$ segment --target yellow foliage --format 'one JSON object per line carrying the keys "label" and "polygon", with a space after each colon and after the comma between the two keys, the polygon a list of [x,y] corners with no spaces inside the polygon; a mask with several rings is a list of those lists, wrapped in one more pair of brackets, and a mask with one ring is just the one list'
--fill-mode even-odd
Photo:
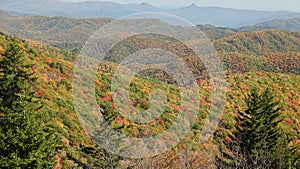
{"label": "yellow foliage", "polygon": [[58,127],[64,128],[64,124],[61,122],[57,120],[56,122],[57,126],[60,126]]}

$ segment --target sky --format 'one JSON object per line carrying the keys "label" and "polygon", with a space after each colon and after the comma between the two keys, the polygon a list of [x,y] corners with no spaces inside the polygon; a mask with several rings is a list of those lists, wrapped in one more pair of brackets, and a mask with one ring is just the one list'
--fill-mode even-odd
{"label": "sky", "polygon": [[[300,0],[105,0],[107,1],[111,1],[123,4],[130,3],[139,3],[146,2],[151,4],[155,6],[168,8],[177,7],[181,7],[189,5],[193,3],[198,5],[199,6],[207,6],[224,7],[240,9],[244,9],[265,10],[273,11],[276,10],[286,10],[300,12]],[[84,1],[88,1],[86,0],[63,0],[66,1],[77,2]]]}

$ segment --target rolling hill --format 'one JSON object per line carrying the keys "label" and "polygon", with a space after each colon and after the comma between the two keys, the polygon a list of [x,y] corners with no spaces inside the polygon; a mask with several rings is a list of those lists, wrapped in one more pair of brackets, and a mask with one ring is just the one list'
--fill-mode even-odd
{"label": "rolling hill", "polygon": [[[61,139],[57,153],[58,165],[64,168],[77,168],[75,167],[100,168],[105,167],[110,160],[111,162],[114,156],[106,156],[104,151],[98,147],[89,139],[80,125],[73,107],[72,94],[72,83],[73,61],[76,56],[64,51],[29,40],[21,40],[20,42],[27,57],[35,63],[33,69],[39,77],[36,86],[39,95],[43,97],[45,108],[49,114],[51,121],[48,125],[52,127],[58,134]],[[299,131],[300,121],[300,109],[299,66],[300,62],[299,57],[299,53],[287,53],[288,50],[281,51],[282,53],[274,53],[263,56],[253,54],[250,56],[245,53],[242,57],[244,50],[230,51],[230,47],[224,54],[223,61],[229,73],[227,76],[228,85],[226,103],[221,126],[225,126],[226,130],[232,128],[234,124],[234,119],[236,112],[242,108],[243,93],[255,86],[261,89],[268,87],[275,93],[276,99],[282,103],[282,116],[284,120],[280,125],[282,129],[292,137],[294,141],[290,144],[297,144],[300,139]],[[158,81],[140,77],[136,77],[131,83],[131,93],[130,98],[133,105],[139,109],[146,109],[150,106],[148,101],[148,96],[151,91],[158,88],[165,91],[168,99],[166,112],[160,117],[158,121],[146,125],[133,122],[121,116],[116,109],[111,97],[110,86],[116,64],[112,62],[107,62],[99,67],[100,72],[97,76],[97,92],[98,104],[104,111],[104,116],[111,126],[121,132],[134,137],[138,137],[152,135],[161,131],[169,127],[172,123],[176,114],[179,110],[179,94],[177,88],[172,85]],[[158,162],[160,166],[167,167],[171,159],[173,164],[180,166],[180,159],[175,152],[179,152],[186,146],[193,147],[193,149],[201,152],[212,148],[212,141],[199,146],[198,139],[199,132],[203,123],[201,119],[205,117],[207,110],[211,106],[210,99],[210,95],[211,87],[206,79],[199,79],[199,91],[201,95],[199,117],[186,139],[181,142],[177,150],[173,150],[165,154],[160,155],[153,159],[152,164]],[[11,42],[9,37],[1,33],[0,40],[0,53],[4,55],[7,45]],[[138,168],[139,164],[129,159],[119,159],[117,158],[112,161],[125,165]],[[284,35],[288,40],[295,39],[296,35],[280,31],[272,33],[278,35]],[[82,102],[86,101],[87,97],[86,93],[88,89],[83,88],[78,95]],[[194,165],[203,166],[208,157],[202,154],[205,158],[200,158],[194,161]],[[149,39],[146,46],[159,45],[156,39]],[[121,54],[129,49],[121,46],[113,51]],[[261,39],[268,38],[272,32],[265,34]],[[264,70],[259,68],[274,67],[277,69]],[[202,70],[202,67],[193,67],[194,71]],[[244,33],[239,38],[244,41]],[[257,34],[245,34],[249,37]],[[86,117],[96,116],[92,113]],[[256,50],[248,50],[255,54]],[[268,44],[266,48],[273,49]],[[85,82],[84,78],[80,78],[84,84]],[[159,159],[165,159],[164,163]],[[244,69],[242,66],[249,66]],[[265,32],[259,32],[260,35]]]}
{"label": "rolling hill", "polygon": [[[242,68],[237,65],[235,59],[245,62],[252,62],[257,63],[258,67],[254,70],[259,70],[278,71],[283,69],[276,66],[267,64],[261,59],[257,59],[257,57],[263,57],[269,54],[273,55],[276,53],[281,56],[285,55],[289,56],[300,51],[300,36],[299,32],[291,32],[276,30],[266,30],[250,32],[239,32],[239,29],[225,28],[216,27],[211,25],[200,25],[196,27],[205,33],[212,41],[220,56],[224,57],[223,59],[232,61],[227,62],[227,66],[233,68],[231,69],[242,71],[242,72],[251,70],[247,64],[242,64],[247,67]],[[107,23],[111,22],[113,19],[106,18],[92,19],[73,19],[62,17],[47,17],[27,16],[23,17],[15,16],[7,12],[3,11],[0,14],[0,30],[8,34],[35,40],[57,47],[61,49],[68,50],[75,53],[79,53],[84,42],[100,27]],[[145,44],[150,44],[157,45],[155,41],[145,41]],[[127,43],[137,43],[134,41],[130,41]],[[298,72],[294,70],[294,73],[299,74]]]}
{"label": "rolling hill", "polygon": [[[57,168],[115,168],[119,166],[130,168],[150,168],[154,166],[158,168],[181,168],[182,164],[191,164],[195,168],[209,168],[214,165],[210,158],[214,158],[213,149],[215,143],[213,139],[199,145],[199,136],[209,108],[213,106],[210,99],[212,87],[207,76],[203,76],[206,72],[205,66],[191,57],[192,52],[185,53],[188,49],[184,45],[178,46],[178,42],[166,37],[139,35],[129,38],[115,46],[108,54],[113,57],[99,65],[99,69],[95,78],[97,103],[96,107],[100,109],[111,127],[126,135],[133,137],[151,136],[169,128],[180,110],[180,93],[173,78],[161,71],[146,71],[135,77],[130,83],[130,103],[138,110],[147,110],[151,105],[148,94],[157,89],[164,91],[167,98],[165,111],[157,120],[147,124],[140,124],[124,117],[118,110],[112,98],[111,85],[115,71],[121,59],[133,52],[147,48],[162,48],[178,54],[184,53],[183,61],[189,66],[196,75],[200,95],[198,117],[191,131],[183,141],[175,148],[170,151],[150,159],[141,159],[135,160],[118,157],[108,153],[94,143],[80,124],[73,103],[74,99],[72,82],[75,76],[82,84],[89,83],[85,78],[74,73],[74,63],[83,43],[100,27],[114,19],[108,18],[82,19],[77,18],[37,16],[21,16],[17,13],[0,11],[0,31],[6,34],[0,33],[0,60],[5,53],[12,40],[11,34],[17,36],[27,59],[34,63],[32,69],[38,77],[35,87],[39,96],[43,98],[45,116],[51,119],[47,125],[52,128],[59,138],[56,153]],[[290,146],[296,146],[296,152],[300,154],[300,75],[300,32],[292,32],[291,26],[298,29],[297,18],[288,20],[277,20],[249,27],[237,28],[222,28],[211,25],[198,25],[199,29],[205,32],[212,41],[225,67],[227,84],[227,94],[224,112],[219,127],[219,131],[228,131],[234,127],[236,113],[244,108],[243,97],[253,87],[263,90],[268,86],[282,106],[281,113],[283,120],[280,124],[283,133],[288,135],[292,138],[289,143]],[[146,3],[122,5],[103,2],[68,3],[58,0],[48,1],[44,0],[20,5],[22,1],[10,1],[6,0],[0,2],[0,6],[10,4],[7,8],[24,10],[33,15],[42,14],[46,9],[45,15],[70,15],[58,12],[63,6],[77,8],[80,3],[80,15],[85,16],[99,8],[104,7],[110,10],[116,9],[119,13],[115,14],[131,13],[133,8],[137,11],[160,10]],[[89,101],[88,87],[82,87],[77,95],[82,110],[89,109],[82,104]],[[216,11],[229,17],[242,11],[234,11],[230,9],[210,8],[203,8],[204,10]],[[199,11],[200,7],[193,5],[184,8],[170,10],[186,17],[187,11]],[[91,112],[84,117],[93,118],[97,117],[97,112]],[[242,12],[246,15],[256,15],[258,11]],[[262,30],[261,29],[268,28],[288,29],[289,31],[271,29]],[[267,18],[275,16],[275,13],[268,13]],[[49,9],[41,8],[45,4],[49,4]],[[95,6],[89,12],[85,9],[91,6]],[[225,19],[223,24],[233,22]],[[189,105],[184,105],[186,109],[190,109]],[[131,110],[126,107],[122,107],[126,111]],[[175,143],[171,138],[168,142]],[[185,153],[193,156],[184,156]],[[216,20],[212,22],[222,23]],[[205,154],[209,151],[213,154]],[[99,14],[95,11],[94,16]],[[58,5],[56,10],[54,5]],[[90,68],[88,64],[85,68]],[[210,17],[216,17],[220,14]]]}
{"label": "rolling hill", "polygon": [[217,27],[213,25],[208,24],[206,25],[197,25],[198,28],[206,33],[206,34],[210,39],[215,40],[220,39],[233,34],[241,32],[253,32],[271,29],[284,31],[295,32],[300,31],[300,18],[298,17],[299,18],[283,19],[276,19],[271,21],[259,23],[251,26],[245,26],[237,28],[233,28]]}
{"label": "rolling hill", "polygon": [[71,19],[63,17],[53,17],[31,16],[16,16],[4,11],[0,11],[0,30],[6,34],[15,35],[26,38],[42,42],[43,43],[56,46],[61,48],[70,49],[77,52],[79,51],[82,44],[98,29],[105,24],[113,20],[108,18],[90,19]]}
{"label": "rolling hill", "polygon": [[184,7],[176,9],[164,9],[153,6],[147,3],[135,4],[124,4],[124,5],[116,3],[104,1],[102,2],[98,1],[76,2],[68,2],[60,0],[40,0],[36,1],[28,0],[17,1],[5,0],[0,1],[0,9],[3,10],[12,11],[27,14],[25,15],[52,16],[62,16],[76,18],[97,18],[102,17],[119,18],[128,15],[141,12],[160,12],[172,14],[186,19],[194,24],[210,24],[223,27],[238,27],[252,25],[262,22],[270,21],[275,19],[294,18],[300,16],[298,13],[290,12],[270,12],[247,10],[239,10],[226,8],[206,7],[200,7],[194,4]]}
{"label": "rolling hill", "polygon": [[[23,16],[16,16],[8,12],[0,11],[0,31],[10,35],[14,35],[38,41],[57,47],[61,49],[66,49],[78,53],[81,48],[83,43],[97,30],[102,26],[114,20],[109,18],[87,19],[74,19],[62,17]],[[295,52],[299,51],[299,33],[295,32],[289,32],[274,30],[264,30],[255,32],[255,28],[252,33],[250,28],[236,28],[238,29],[216,27],[212,25],[198,25],[197,28],[205,33],[215,44],[218,51],[222,53],[227,51],[259,54],[271,52],[284,52],[286,51]],[[274,23],[274,27],[280,27],[280,24],[275,24],[278,22]],[[299,25],[294,25],[297,30]],[[246,32],[240,32],[245,29]]]}
{"label": "rolling hill", "polygon": [[300,46],[299,47],[300,41],[300,32],[288,32],[276,30],[263,30],[257,32],[237,33],[215,41],[214,42],[216,50],[220,53],[233,52],[248,54],[260,55],[268,53],[285,52],[299,52]]}
{"label": "rolling hill", "polygon": [[268,22],[264,22],[257,24],[253,26],[250,26],[242,27],[236,30],[243,32],[244,31],[257,31],[267,29],[276,29],[288,31],[300,31],[300,18],[293,18],[289,19],[276,19]]}

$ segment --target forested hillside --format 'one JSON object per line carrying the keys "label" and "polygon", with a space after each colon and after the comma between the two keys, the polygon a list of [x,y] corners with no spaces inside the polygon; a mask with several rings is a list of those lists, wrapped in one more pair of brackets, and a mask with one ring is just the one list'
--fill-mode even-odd
{"label": "forested hillside", "polygon": [[300,39],[300,32],[289,32],[274,30],[264,30],[262,31],[246,33],[235,33],[237,34],[227,36],[214,42],[216,50],[220,53],[232,52],[236,52],[246,54],[261,55],[269,53],[288,52],[299,52],[300,46],[299,47]]}
{"label": "forested hillside", "polygon": [[253,31],[257,31],[267,29],[275,29],[289,31],[300,31],[300,18],[298,17],[299,18],[283,19],[277,19],[267,22],[260,23],[253,26],[248,26],[242,27],[237,30],[241,31],[248,31],[246,32]]}
{"label": "forested hillside", "polygon": [[[97,30],[102,26],[112,21],[113,19],[106,18],[90,19],[75,19],[60,17],[22,16],[16,16],[4,11],[0,11],[0,30],[5,33],[10,35],[14,35],[34,40],[63,49],[65,49],[77,53],[79,53],[84,42]],[[295,32],[288,32],[289,29],[279,30],[265,30],[257,29],[235,28],[237,29],[229,28],[222,28],[209,25],[200,25],[196,27],[206,34],[208,38],[214,41],[218,52],[238,52],[259,54],[273,52],[271,53],[280,52],[297,52],[299,47],[299,33]],[[274,28],[280,27],[279,23],[273,23]]]}
{"label": "forested hillside", "polygon": [[[33,86],[35,91],[34,95],[40,98],[43,106],[39,118],[46,123],[43,128],[56,136],[51,138],[50,138],[55,148],[55,156],[52,160],[55,165],[51,167],[62,168],[91,167],[102,168],[108,165],[105,159],[105,152],[100,148],[96,147],[92,140],[87,136],[80,125],[73,107],[71,91],[72,89],[72,79],[73,61],[75,56],[67,52],[48,46],[43,45],[40,43],[28,40],[14,40],[12,37],[1,34],[0,37],[0,55],[1,61],[7,54],[7,52],[14,52],[10,50],[21,49],[23,60],[27,63],[31,63],[31,67],[26,71],[31,72],[37,77],[37,79]],[[2,168],[8,164],[16,167],[22,165],[22,161],[15,161],[15,164],[9,164],[9,161],[1,161]],[[2,121],[6,118],[5,114],[0,113]],[[5,74],[0,74],[1,79],[7,75]],[[0,127],[1,131],[6,130]],[[12,44],[16,48],[11,48]]]}
{"label": "forested hillside", "polygon": [[26,38],[38,41],[47,44],[55,46],[59,48],[68,49],[78,53],[83,43],[97,30],[102,26],[113,20],[108,18],[90,19],[73,19],[62,17],[53,17],[31,16],[27,16],[23,17],[11,15],[4,11],[0,11],[0,25],[1,31],[11,35],[15,35]]}
{"label": "forested hillside", "polygon": [[218,52],[220,57],[223,61],[225,67],[232,73],[236,72],[261,71],[273,72],[282,73],[291,73],[299,75],[300,60],[299,53],[300,49],[299,46],[300,40],[300,36],[299,32],[287,32],[276,30],[263,30],[263,31],[243,33],[237,33],[225,37],[215,41],[214,42],[215,47]]}
{"label": "forested hillside", "polygon": [[[35,93],[41,99],[44,106],[42,111],[48,119],[47,125],[57,137],[54,162],[57,168],[105,168],[109,166],[130,166],[134,168],[149,167],[154,164],[161,168],[180,167],[184,163],[197,168],[214,166],[213,154],[205,154],[214,147],[215,141],[211,140],[203,144],[199,144],[197,139],[202,128],[203,121],[211,105],[210,100],[211,87],[207,79],[199,74],[198,79],[199,91],[201,95],[199,117],[192,130],[179,146],[171,151],[153,158],[150,163],[148,159],[140,160],[121,159],[105,152],[90,140],[80,125],[73,106],[72,91],[73,62],[77,55],[30,40],[14,40],[9,36],[1,34],[0,39],[0,59],[6,56],[9,45],[15,43],[22,49],[27,61],[33,64],[30,69],[38,78],[34,85]],[[300,132],[300,80],[299,75],[300,59],[299,54],[300,34],[296,32],[289,32],[268,30],[250,33],[236,33],[217,40],[214,43],[227,71],[228,91],[223,117],[216,135],[217,140],[227,139],[227,135],[234,126],[236,113],[243,110],[245,106],[243,99],[245,95],[253,87],[263,90],[268,87],[276,97],[275,98],[282,106],[280,116],[283,120],[278,124],[283,133],[290,136],[289,146],[296,148],[293,156],[299,157]],[[109,85],[111,81],[114,68],[119,57],[131,50],[138,50],[142,48],[137,42],[145,42],[144,45],[150,47],[160,46],[164,44],[167,49],[176,50],[167,43],[159,41],[155,38],[138,36],[126,41],[125,45],[115,49],[112,53],[116,58],[99,67],[101,71],[96,82],[97,86],[98,103],[105,111],[105,117],[109,122],[111,126],[120,131],[134,137],[152,135],[169,127],[179,110],[179,95],[175,85],[165,83],[165,78],[158,76],[151,80],[142,76],[136,77],[131,86],[131,102],[137,108],[143,110],[149,108],[148,95],[155,87],[165,91],[168,98],[167,107],[167,112],[160,117],[157,124],[140,125],[123,118],[116,110],[111,98]],[[62,25],[52,31],[50,27],[43,28],[38,21],[35,21],[37,31],[50,33],[58,32],[60,36],[71,30],[68,28],[60,30]],[[202,64],[196,65],[194,61],[188,59],[184,60],[190,65],[194,65],[193,72],[205,72]],[[53,25],[59,25],[64,18],[52,18],[46,22],[55,21]],[[53,42],[62,43],[66,39],[57,35]],[[84,102],[86,97],[85,93],[88,89],[83,89],[79,95]],[[91,24],[79,19],[77,23],[69,24]],[[32,24],[29,18],[21,27]],[[189,153],[184,153],[189,146]],[[72,42],[76,39],[71,39],[66,42]],[[103,20],[99,21],[99,25],[103,24]],[[183,49],[176,49],[180,53]],[[77,29],[72,29],[74,34]]]}
{"label": "forested hillside", "polygon": [[[64,17],[21,16],[17,13],[0,11],[0,39],[0,159],[0,168],[120,168],[134,169],[145,168],[243,168],[248,163],[248,168],[300,168],[300,44],[299,19],[275,20],[247,27],[235,28],[223,28],[210,25],[197,25],[198,29],[206,34],[214,46],[225,69],[227,85],[224,113],[216,131],[212,133],[200,133],[214,127],[211,121],[204,127],[210,108],[218,109],[211,101],[213,88],[207,69],[201,60],[187,46],[176,39],[161,35],[145,34],[132,36],[122,41],[109,50],[104,61],[99,65],[97,74],[92,75],[95,79],[95,93],[97,104],[92,107],[101,110],[104,118],[112,128],[127,136],[140,138],[157,135],[170,128],[181,110],[193,111],[193,105],[182,105],[180,89],[175,78],[163,71],[151,69],[142,72],[130,82],[129,107],[121,107],[122,111],[132,113],[138,117],[147,116],[149,112],[138,114],[152,107],[161,110],[155,106],[162,102],[150,103],[150,96],[153,91],[159,90],[165,92],[166,106],[161,116],[147,124],[136,122],[124,117],[114,101],[111,87],[116,69],[125,57],[135,52],[150,48],[163,49],[178,55],[194,74],[199,90],[199,109],[195,123],[186,137],[174,148],[167,152],[151,158],[133,159],[118,156],[106,152],[101,145],[96,145],[97,134],[87,132],[85,127],[98,127],[97,124],[81,125],[78,112],[75,111],[74,102],[83,110],[89,110],[85,103],[90,103],[89,87],[82,87],[74,94],[74,78],[85,86],[89,86],[87,78],[74,73],[74,66],[83,45],[100,27],[114,20],[110,18],[86,19],[75,19]],[[136,8],[141,11],[155,8],[147,3],[137,5],[133,4],[125,5],[127,9]],[[176,11],[184,15],[200,9],[195,4]],[[227,9],[204,8],[208,10],[217,10],[224,14],[230,15],[240,12]],[[80,113],[80,115],[90,119],[97,119],[97,112]],[[169,145],[176,144],[177,134],[165,140]],[[186,43],[202,41],[204,39],[194,39]],[[200,138],[206,138],[206,142],[199,142]],[[84,68],[91,69],[91,65],[86,64]],[[274,13],[262,13],[272,17]],[[120,91],[116,94],[124,96],[124,92]],[[141,68],[147,63],[138,63]],[[188,113],[184,115],[190,118],[192,114]],[[249,163],[259,163],[263,165],[253,165]],[[188,28],[178,28],[178,30],[187,30]],[[117,4],[108,2],[108,6]],[[34,147],[33,142],[40,144]],[[42,154],[40,159],[37,154]],[[29,143],[24,145],[22,141]]]}

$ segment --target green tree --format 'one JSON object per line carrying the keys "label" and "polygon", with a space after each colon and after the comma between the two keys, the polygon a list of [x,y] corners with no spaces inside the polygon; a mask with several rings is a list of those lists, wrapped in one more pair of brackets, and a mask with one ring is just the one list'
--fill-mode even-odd
{"label": "green tree", "polygon": [[284,148],[284,150],[288,150],[288,143],[284,140],[279,128],[278,125],[281,121],[280,116],[280,109],[279,102],[274,102],[274,97],[268,89],[261,93],[256,89],[252,89],[250,93],[245,97],[246,109],[243,111],[239,111],[236,120],[235,128],[232,132],[228,132],[227,138],[223,140],[220,146],[221,155],[216,157],[216,163],[219,168],[288,168],[286,161],[291,161],[279,153],[279,147]]}
{"label": "green tree", "polygon": [[49,129],[46,125],[46,121],[43,116],[42,109],[41,98],[36,96],[36,91],[34,87],[34,83],[37,79],[31,69],[33,65],[28,63],[30,61],[25,54],[20,43],[17,39],[13,38],[8,46],[6,51],[0,59],[0,113],[1,118],[0,123],[0,168],[53,168],[54,160],[54,135],[48,134],[47,133]]}

